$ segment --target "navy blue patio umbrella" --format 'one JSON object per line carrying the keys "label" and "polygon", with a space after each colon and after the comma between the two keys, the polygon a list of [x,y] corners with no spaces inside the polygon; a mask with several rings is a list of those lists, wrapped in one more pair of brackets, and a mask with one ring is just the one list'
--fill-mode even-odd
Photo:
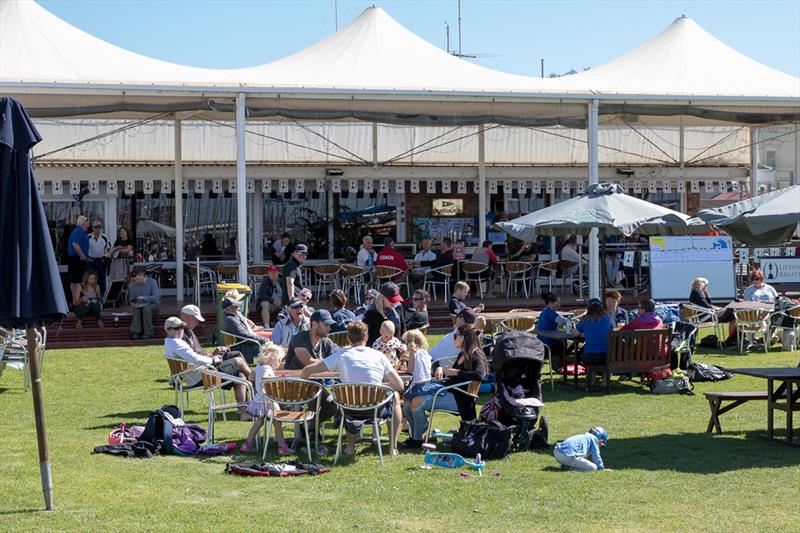
{"label": "navy blue patio umbrella", "polygon": [[30,149],[42,139],[23,106],[15,98],[0,98],[0,244],[0,327],[6,328],[23,328],[27,330],[28,363],[31,379],[42,483],[46,509],[52,509],[52,484],[43,411],[38,343],[35,328],[63,318],[68,311],[44,211],[36,186]]}

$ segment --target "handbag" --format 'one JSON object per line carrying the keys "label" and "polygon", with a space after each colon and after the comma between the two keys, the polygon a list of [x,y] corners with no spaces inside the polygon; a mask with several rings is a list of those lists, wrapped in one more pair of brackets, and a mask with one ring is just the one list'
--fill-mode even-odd
{"label": "handbag", "polygon": [[451,451],[466,457],[473,458],[480,454],[482,458],[488,460],[505,458],[510,453],[511,443],[511,429],[497,421],[485,422],[475,421],[462,421],[459,429],[453,436],[451,443]]}
{"label": "handbag", "polygon": [[694,395],[693,389],[694,387],[687,376],[677,378],[668,378],[655,381],[650,383],[651,393],[654,394],[660,395],[667,394],[675,394]]}

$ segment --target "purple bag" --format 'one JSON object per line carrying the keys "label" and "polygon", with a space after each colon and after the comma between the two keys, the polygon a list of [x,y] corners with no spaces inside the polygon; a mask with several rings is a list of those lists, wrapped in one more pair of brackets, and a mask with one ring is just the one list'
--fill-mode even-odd
{"label": "purple bag", "polygon": [[205,430],[199,426],[195,425],[172,426],[172,439],[165,439],[165,446],[167,453],[178,455],[183,455],[192,456],[201,454],[201,446],[207,439]]}

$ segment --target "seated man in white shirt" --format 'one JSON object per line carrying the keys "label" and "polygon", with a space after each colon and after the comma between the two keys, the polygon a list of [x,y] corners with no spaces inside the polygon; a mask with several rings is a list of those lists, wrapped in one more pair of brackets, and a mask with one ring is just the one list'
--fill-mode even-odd
{"label": "seated man in white shirt", "polygon": [[585,266],[588,261],[584,256],[582,259],[577,250],[577,238],[574,236],[570,236],[566,241],[560,253],[560,259],[563,261],[568,261],[575,264],[573,266],[564,269],[565,274],[572,274],[578,271],[578,263],[582,260]]}
{"label": "seated man in white shirt", "polygon": [[409,272],[413,289],[421,288],[425,277],[425,273],[431,269],[429,265],[437,259],[437,255],[431,248],[432,238],[426,237],[421,240],[421,250],[415,256],[412,264],[413,268]]}
{"label": "seated man in white shirt", "polygon": [[371,268],[375,266],[377,259],[377,254],[373,247],[373,238],[368,235],[362,238],[362,246],[357,254],[357,266]]}
{"label": "seated man in white shirt", "polygon": [[[252,381],[251,371],[245,360],[234,352],[228,352],[224,354],[209,356],[196,352],[183,338],[187,326],[179,317],[169,317],[165,322],[164,326],[167,336],[164,341],[165,349],[164,354],[165,358],[181,360],[188,362],[191,368],[185,376],[188,387],[195,387],[200,385],[202,378],[200,370],[205,367],[213,366],[217,371],[234,376],[241,377]],[[246,403],[246,387],[242,384],[232,384],[238,403]],[[240,416],[242,420],[251,420],[245,411],[245,407],[240,407]]]}
{"label": "seated man in white shirt", "polygon": [[[403,381],[384,354],[366,346],[368,335],[368,328],[364,323],[355,321],[347,325],[347,336],[351,347],[341,351],[336,351],[326,358],[304,368],[301,375],[305,380],[316,373],[327,372],[339,372],[341,383],[357,383],[386,384],[395,391],[393,400],[378,412],[381,419],[393,418],[394,430],[390,436],[390,455],[397,455],[396,445],[401,426],[402,416],[398,393],[404,389]],[[345,415],[346,441],[344,453],[351,456],[355,454],[355,438],[361,425],[369,421],[370,413],[354,412]]]}

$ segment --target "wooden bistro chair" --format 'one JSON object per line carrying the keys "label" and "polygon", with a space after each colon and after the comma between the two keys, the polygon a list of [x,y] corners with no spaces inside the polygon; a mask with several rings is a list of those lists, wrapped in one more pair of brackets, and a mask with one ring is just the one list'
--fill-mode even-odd
{"label": "wooden bistro chair", "polygon": [[354,301],[361,306],[361,297],[368,284],[368,277],[369,271],[365,268],[360,266],[349,264],[340,265],[342,280],[342,290],[349,297],[350,292],[352,291]]}
{"label": "wooden bistro chair", "polygon": [[718,317],[714,309],[706,308],[689,303],[684,303],[680,305],[681,314],[685,321],[700,329],[706,327],[712,327],[718,340],[718,346],[722,348],[723,336],[722,338],[721,326],[719,322]]}
{"label": "wooden bistro chair", "polygon": [[382,265],[375,266],[375,278],[378,286],[386,282],[393,282],[399,287],[405,285],[407,293],[409,289],[407,273],[398,268]]}
{"label": "wooden bistro chair", "polygon": [[527,316],[506,318],[500,322],[496,330],[499,334],[505,331],[516,331],[533,332],[535,328],[537,320],[536,318]]}
{"label": "wooden bistro chair", "polygon": [[189,393],[193,391],[201,391],[202,389],[199,384],[191,387],[186,380],[187,376],[193,369],[188,362],[180,359],[166,358],[169,368],[169,377],[168,381],[175,391],[175,403],[179,406],[181,419],[184,415],[184,410],[189,404]]}
{"label": "wooden bistro chair", "polygon": [[[333,465],[336,465],[340,456],[346,411],[355,411],[363,413],[372,412],[373,435],[380,459],[380,464],[384,465],[380,435],[380,421],[377,415],[380,409],[391,402],[394,397],[394,391],[389,387],[384,385],[361,383],[339,383],[332,386],[331,391],[332,397],[340,412],[340,422],[338,431],[336,452]],[[394,421],[392,416],[390,424],[390,436],[394,430]],[[390,449],[390,453],[394,451]]]}
{"label": "wooden bistro chair", "polygon": [[235,351],[237,347],[251,343],[256,344],[260,348],[261,344],[257,340],[245,337],[242,337],[232,333],[222,331],[221,333],[222,335],[223,345]]}
{"label": "wooden bistro chair", "polygon": [[[453,394],[465,394],[477,400],[479,396],[481,381],[469,381],[447,386],[437,390],[434,395],[428,415],[428,429],[425,436],[426,445],[430,439],[434,425],[433,421],[433,417],[436,412],[445,413],[455,416],[459,416],[458,411],[452,411],[441,408],[437,409],[436,403],[441,396],[452,391]],[[466,386],[466,390],[461,388]]]}
{"label": "wooden bistro chair", "polygon": [[[202,380],[203,390],[207,393],[208,401],[208,427],[207,431],[209,444],[214,443],[214,434],[216,413],[221,412],[223,416],[223,420],[227,421],[226,415],[226,411],[237,410],[248,405],[250,399],[254,397],[253,385],[249,380],[239,377],[220,372],[210,367],[200,369]],[[229,384],[240,384],[246,387],[247,393],[244,402],[240,403],[236,401],[230,403],[226,402],[224,387]],[[219,391],[221,403],[217,403],[216,391]]]}
{"label": "wooden bistro chair", "polygon": [[[263,381],[264,402],[278,404],[267,417],[267,422],[264,426],[264,447],[261,460],[266,460],[268,446],[272,428],[273,422],[288,423],[297,425],[302,424],[304,431],[309,462],[312,462],[311,448],[309,432],[309,423],[314,421],[319,407],[319,398],[324,386],[319,382],[294,378],[271,378]],[[319,431],[315,431],[315,450],[318,446]]]}
{"label": "wooden bistro chair", "polygon": [[487,291],[490,289],[491,277],[484,274],[490,269],[490,265],[476,262],[465,262],[460,265],[465,276],[465,281],[468,285],[471,282],[476,283],[479,289],[480,298],[483,299],[484,295],[483,285],[485,281],[487,285]]}
{"label": "wooden bistro chair", "polygon": [[229,282],[237,282],[238,270],[238,264],[234,263],[221,263],[216,266],[216,270],[218,274],[219,280],[220,283]]}
{"label": "wooden bistro chair", "polygon": [[248,284],[252,289],[252,293],[257,293],[260,285],[267,277],[269,265],[261,263],[256,264],[250,264],[247,266],[248,280]]}
{"label": "wooden bistro chair", "polygon": [[765,353],[768,353],[770,340],[769,325],[769,321],[771,313],[767,310],[761,309],[741,309],[734,312],[736,324],[738,345],[740,354],[744,353],[745,342],[748,337],[753,338],[760,333],[763,339]]}
{"label": "wooden bistro chair", "polygon": [[350,343],[347,337],[347,331],[341,331],[337,332],[329,333],[328,338],[336,345],[341,348],[346,347],[350,345]]}
{"label": "wooden bistro chair", "polygon": [[326,290],[329,285],[331,290],[338,288],[338,280],[340,269],[341,271],[339,264],[328,263],[313,266],[314,273],[317,281],[317,294],[316,299],[321,300],[320,296],[326,296],[330,291]]}
{"label": "wooden bistro chair", "polygon": [[[436,287],[440,285],[443,289],[444,301],[449,301],[450,297],[450,288],[453,266],[452,264],[440,267],[431,269],[425,272],[425,276],[423,286],[431,294],[434,301],[437,300],[437,294]],[[433,274],[438,273],[442,275],[442,279],[437,279]]]}
{"label": "wooden bistro chair", "polygon": [[521,284],[525,297],[528,298],[528,286],[531,281],[532,265],[528,263],[516,261],[505,263],[505,269],[508,276],[507,283],[507,298],[511,296],[512,288],[517,291],[519,290],[519,285]]}

